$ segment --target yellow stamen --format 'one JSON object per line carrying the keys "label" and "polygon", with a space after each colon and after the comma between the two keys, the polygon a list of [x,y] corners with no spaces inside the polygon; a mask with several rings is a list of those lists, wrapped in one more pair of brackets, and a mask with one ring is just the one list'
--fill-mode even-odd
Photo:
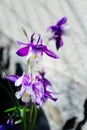
{"label": "yellow stamen", "polygon": [[29,93],[26,92],[25,95],[26,99],[29,95]]}
{"label": "yellow stamen", "polygon": [[35,59],[38,57],[36,53],[33,57]]}

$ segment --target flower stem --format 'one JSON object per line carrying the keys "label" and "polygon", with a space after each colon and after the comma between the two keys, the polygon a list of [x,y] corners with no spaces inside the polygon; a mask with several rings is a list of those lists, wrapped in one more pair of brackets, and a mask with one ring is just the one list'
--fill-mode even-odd
{"label": "flower stem", "polygon": [[21,108],[21,118],[23,122],[23,124],[24,130],[28,130],[28,114],[30,111],[30,109],[25,106],[22,110]]}
{"label": "flower stem", "polygon": [[33,130],[34,128],[37,116],[37,109],[36,104],[33,104],[32,110],[31,113],[32,113],[30,118],[31,120],[31,121],[30,124],[31,122],[29,130]]}
{"label": "flower stem", "polygon": [[23,118],[24,130],[27,130],[27,120],[26,122],[27,118],[26,120],[26,113],[24,109],[23,114]]}

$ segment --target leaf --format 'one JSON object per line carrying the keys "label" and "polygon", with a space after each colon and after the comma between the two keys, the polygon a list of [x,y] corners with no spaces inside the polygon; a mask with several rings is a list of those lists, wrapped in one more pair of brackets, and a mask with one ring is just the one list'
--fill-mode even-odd
{"label": "leaf", "polygon": [[7,109],[3,112],[7,113],[13,111],[17,110],[16,109],[16,107],[11,108]]}

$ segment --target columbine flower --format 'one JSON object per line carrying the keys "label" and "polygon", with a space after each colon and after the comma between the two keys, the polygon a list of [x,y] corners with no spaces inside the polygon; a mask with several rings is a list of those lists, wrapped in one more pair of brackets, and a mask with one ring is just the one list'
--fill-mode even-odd
{"label": "columbine flower", "polygon": [[18,99],[22,98],[22,101],[26,103],[30,101],[30,97],[31,98],[33,102],[35,97],[34,92],[32,86],[32,74],[29,75],[29,76],[24,73],[22,73],[24,74],[20,77],[16,75],[14,75],[6,76],[5,78],[10,80],[14,82],[15,84],[15,86],[20,86],[21,84],[21,89],[15,93],[15,94],[17,98]]}
{"label": "columbine flower", "polygon": [[46,102],[48,98],[49,98],[55,101],[58,99],[54,98],[53,98],[51,94],[55,94],[53,93],[48,90],[46,90],[50,87],[48,86],[52,87],[50,81],[45,78],[43,77],[45,76],[37,75],[34,77],[33,78],[31,73],[29,76],[24,73],[23,74],[21,77],[16,75],[14,75],[6,76],[6,79],[8,79],[14,82],[15,84],[15,86],[20,86],[21,84],[21,89],[15,93],[15,94],[18,100],[19,99],[21,98],[23,102],[27,103],[31,100],[30,99],[37,104],[38,107],[42,105],[41,104]]}
{"label": "columbine flower", "polygon": [[50,39],[50,40],[53,39],[56,41],[56,45],[57,51],[63,44],[62,36],[66,33],[66,28],[64,26],[67,21],[67,19],[68,18],[64,17],[58,21],[56,25],[52,26],[49,27],[49,30],[51,30],[53,34],[53,35]]}
{"label": "columbine flower", "polygon": [[43,53],[45,53],[49,56],[53,58],[58,58],[58,56],[51,50],[46,47],[48,46],[43,45],[42,42],[41,36],[39,35],[38,39],[35,43],[33,36],[34,38],[34,34],[32,34],[30,42],[28,43],[18,42],[20,41],[16,42],[20,45],[23,45],[24,47],[18,50],[17,53],[19,56],[27,56],[28,61],[29,59],[32,60],[36,60],[34,61],[38,62],[38,59],[43,56]]}

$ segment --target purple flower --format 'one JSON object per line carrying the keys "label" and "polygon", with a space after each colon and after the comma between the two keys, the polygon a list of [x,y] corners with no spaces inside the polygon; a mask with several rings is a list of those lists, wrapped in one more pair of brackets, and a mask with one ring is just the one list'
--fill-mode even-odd
{"label": "purple flower", "polygon": [[18,42],[20,41],[16,42],[20,45],[25,46],[23,48],[19,49],[16,53],[20,56],[27,56],[27,59],[36,60],[34,61],[38,62],[38,59],[43,56],[43,52],[44,53],[53,58],[58,58],[58,56],[51,50],[47,48],[47,46],[42,44],[42,40],[40,34],[39,36],[37,40],[38,41],[34,41],[34,34],[32,34],[30,42],[28,43]]}
{"label": "purple flower", "polygon": [[7,76],[5,78],[15,83],[15,86],[19,86],[21,85],[20,91],[19,89],[15,94],[18,100],[19,99],[21,98],[23,102],[28,103],[30,100],[31,98],[32,102],[35,102],[39,108],[41,105],[41,104],[46,102],[48,98],[55,101],[57,100],[57,98],[53,98],[52,94],[54,94],[53,92],[49,91],[49,87],[53,87],[52,86],[49,80],[47,79],[43,76],[39,74],[34,77],[33,78],[31,73],[29,76],[24,73],[23,72],[22,76],[13,75]]}
{"label": "purple flower", "polygon": [[58,21],[56,25],[52,26],[49,27],[49,30],[51,30],[53,34],[53,35],[50,39],[50,40],[53,39],[56,41],[56,45],[57,51],[63,44],[62,36],[65,34],[65,30],[64,25],[67,21],[67,19],[68,18],[64,17]]}
{"label": "purple flower", "polygon": [[41,72],[39,72],[39,73],[41,77],[39,79],[42,83],[44,87],[44,95],[42,99],[43,102],[45,103],[48,98],[54,101],[58,100],[56,99],[58,98],[55,98],[51,95],[53,94],[57,94],[59,93],[51,92],[50,90],[52,87],[52,85],[50,81],[46,78],[45,77],[45,72],[43,71]]}
{"label": "purple flower", "polygon": [[16,95],[17,99],[20,99],[21,97],[22,101],[26,103],[30,101],[30,97],[32,100],[33,101],[35,97],[34,92],[32,86],[32,74],[29,75],[29,76],[24,73],[22,73],[24,74],[20,77],[16,75],[13,75],[7,76],[4,78],[11,80],[9,81],[13,81],[15,84],[15,86],[20,86],[21,84],[21,89],[14,94]]}

